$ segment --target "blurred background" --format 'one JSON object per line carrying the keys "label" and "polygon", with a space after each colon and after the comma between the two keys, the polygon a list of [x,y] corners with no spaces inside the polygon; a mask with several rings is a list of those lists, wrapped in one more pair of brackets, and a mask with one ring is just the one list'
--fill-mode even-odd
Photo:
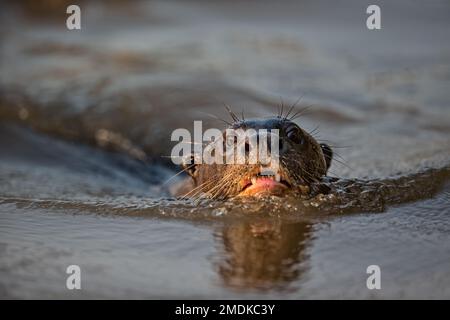
{"label": "blurred background", "polygon": [[[206,121],[206,125],[221,128],[222,124],[205,113],[225,117],[224,103],[231,105],[237,113],[243,110],[249,117],[276,114],[279,103],[292,104],[302,96],[297,108],[312,107],[298,123],[310,131],[318,126],[319,136],[337,146],[354,146],[345,152],[346,160],[354,165],[352,173],[345,166],[332,169],[342,176],[380,176],[408,170],[425,161],[434,163],[448,157],[450,61],[449,26],[450,4],[446,1],[430,1],[425,4],[414,1],[377,2],[381,8],[382,30],[368,30],[366,25],[368,1],[284,1],[276,3],[269,1],[80,1],[82,30],[69,31],[65,26],[67,1],[44,1],[2,1],[1,32],[2,37],[0,93],[1,103],[0,115],[5,121],[18,120],[40,131],[93,144],[106,144],[106,139],[127,140],[149,156],[158,158],[169,153],[172,146],[169,140],[170,132],[178,127],[191,128],[193,119]],[[119,142],[112,148],[131,149]],[[132,149],[134,156],[143,157],[142,152]]]}

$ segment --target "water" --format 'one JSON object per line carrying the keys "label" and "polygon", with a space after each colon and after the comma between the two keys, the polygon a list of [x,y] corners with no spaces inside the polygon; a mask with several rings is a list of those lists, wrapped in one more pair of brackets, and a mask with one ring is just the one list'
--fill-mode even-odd
{"label": "water", "polygon": [[[0,131],[0,298],[339,298],[450,298],[450,186],[448,181],[450,156],[450,45],[448,39],[450,5],[439,0],[419,6],[413,2],[382,3],[382,31],[368,31],[365,27],[365,4],[358,1],[332,7],[324,2],[286,2],[278,5],[261,1],[236,7],[228,2],[135,2],[131,5],[82,4],[83,31],[69,32],[56,12],[52,18],[33,7],[5,3],[1,18]],[[297,122],[309,131],[319,125],[317,138],[326,140],[342,158],[332,164],[330,175],[344,179],[359,179],[347,189],[358,188],[357,195],[345,193],[333,198],[305,200],[290,197],[253,201],[194,201],[172,199],[164,182],[178,171],[169,161],[171,131],[179,127],[192,128],[193,120],[204,120],[204,128],[224,125],[207,114],[227,117],[223,102],[231,105],[237,113],[243,110],[248,118],[275,115],[281,97],[287,105],[303,95],[299,107],[312,106]],[[65,286],[67,265],[78,264],[82,270],[82,291],[68,291]],[[368,290],[366,268],[375,263],[382,269],[382,290]]]}

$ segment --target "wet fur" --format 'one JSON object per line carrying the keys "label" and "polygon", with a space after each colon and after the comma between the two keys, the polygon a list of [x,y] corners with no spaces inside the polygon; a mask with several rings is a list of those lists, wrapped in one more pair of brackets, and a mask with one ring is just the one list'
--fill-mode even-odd
{"label": "wet fur", "polygon": [[[269,119],[245,120],[234,116],[234,122],[228,127],[234,129],[278,129],[280,134],[280,173],[289,184],[292,190],[304,193],[311,184],[319,182],[326,173],[331,164],[332,154],[331,148],[325,144],[319,144],[314,137],[301,128],[290,119],[279,116]],[[180,196],[194,198],[200,197],[221,198],[229,198],[237,196],[243,189],[239,182],[246,177],[250,178],[258,173],[260,166],[243,164],[195,164],[187,161],[182,167],[190,176],[190,181],[185,181],[177,192]]]}

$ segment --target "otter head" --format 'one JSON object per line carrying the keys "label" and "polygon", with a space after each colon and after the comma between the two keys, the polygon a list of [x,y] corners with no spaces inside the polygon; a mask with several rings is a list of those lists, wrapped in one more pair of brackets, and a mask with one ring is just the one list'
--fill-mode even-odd
{"label": "otter head", "polygon": [[[261,129],[278,129],[278,136],[271,135],[270,139],[278,138],[278,159],[277,172],[265,171],[265,166],[259,163],[247,164],[193,164],[194,156],[184,165],[184,169],[192,178],[194,187],[187,196],[197,196],[204,195],[214,198],[227,198],[241,196],[282,195],[290,191],[295,191],[303,193],[308,193],[311,184],[320,180],[326,174],[332,160],[332,150],[328,145],[318,143],[310,134],[288,119],[280,117],[270,119],[240,120],[230,125],[229,129],[237,130],[241,129],[245,131],[253,128],[257,133]],[[227,136],[228,130],[223,130],[223,143],[229,145],[231,140]],[[235,137],[231,142],[237,144]],[[268,153],[272,152],[269,147]]]}

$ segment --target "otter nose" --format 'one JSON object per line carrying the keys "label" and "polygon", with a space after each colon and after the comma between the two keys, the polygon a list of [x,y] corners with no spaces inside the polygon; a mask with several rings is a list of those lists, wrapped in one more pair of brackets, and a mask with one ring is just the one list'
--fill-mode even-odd
{"label": "otter nose", "polygon": [[258,152],[257,157],[257,161],[253,163],[257,163],[261,166],[260,169],[260,174],[265,175],[277,175],[279,167],[279,159],[282,152],[284,152],[284,147],[283,142],[278,134],[274,132],[266,130],[262,130],[257,133]]}
{"label": "otter nose", "polygon": [[249,136],[248,139],[245,139],[245,154],[248,155],[251,150],[256,150],[267,151],[269,157],[273,152],[275,156],[285,152],[285,149],[283,141],[278,134],[272,132],[262,131]]}
{"label": "otter nose", "polygon": [[285,145],[281,139],[277,131],[269,130],[263,129],[265,130],[253,130],[250,135],[248,132],[241,133],[242,135],[237,134],[235,135],[227,135],[227,141],[236,146],[237,148],[237,158],[239,162],[244,162],[250,164],[259,164],[264,165],[273,162],[278,162],[279,156],[285,152]]}
{"label": "otter nose", "polygon": [[286,152],[286,144],[284,143],[282,138],[276,133],[269,131],[270,132],[266,132],[258,133],[258,145],[263,147],[266,146],[268,151],[269,155],[279,156]]}
{"label": "otter nose", "polygon": [[280,181],[279,166],[279,160],[280,156],[284,151],[284,145],[282,140],[278,134],[271,131],[266,134],[264,133],[259,135],[259,146],[267,148],[267,151],[259,154],[260,158],[259,160],[260,168],[260,175],[275,176],[276,181]]}

